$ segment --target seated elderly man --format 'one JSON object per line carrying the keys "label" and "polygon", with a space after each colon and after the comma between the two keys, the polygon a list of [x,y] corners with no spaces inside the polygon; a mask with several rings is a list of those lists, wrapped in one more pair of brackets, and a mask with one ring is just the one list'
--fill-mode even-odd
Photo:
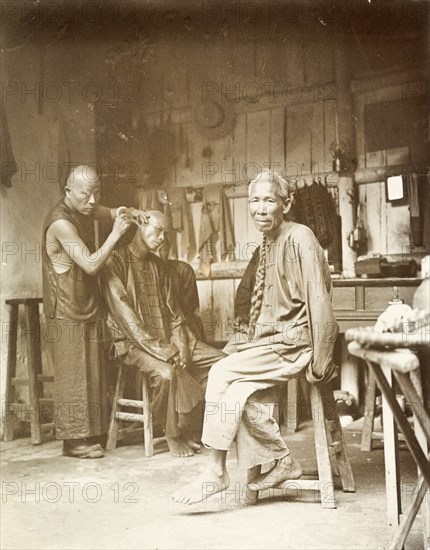
{"label": "seated elderly man", "polygon": [[101,274],[101,288],[109,310],[108,325],[112,332],[117,355],[126,366],[136,366],[148,377],[153,391],[153,402],[154,420],[163,426],[171,455],[181,457],[190,456],[200,448],[185,432],[190,425],[189,416],[193,410],[198,411],[197,403],[202,400],[209,370],[212,364],[225,356],[222,352],[198,340],[185,322],[172,290],[171,280],[162,260],[153,253],[163,242],[168,226],[168,219],[161,211],[147,211],[148,222],[139,226],[131,240],[113,252]]}
{"label": "seated elderly man", "polygon": [[[337,371],[331,359],[338,329],[331,305],[331,279],[324,253],[312,231],[306,226],[294,222],[287,216],[291,206],[291,196],[287,181],[274,172],[264,169],[249,185],[249,211],[256,226],[263,236],[253,291],[247,332],[240,335],[230,355],[220,360],[210,371],[206,393],[206,410],[202,441],[210,450],[205,469],[194,481],[178,490],[172,497],[176,502],[190,504],[202,501],[211,495],[226,489],[230,483],[226,465],[226,455],[235,439],[239,466],[248,468],[248,488],[253,491],[274,487],[284,480],[301,477],[301,467],[292,456],[272,415],[272,408],[256,401],[257,392],[278,386],[305,371],[309,382],[321,383],[331,378]],[[274,463],[270,470],[261,475],[259,465]],[[250,416],[252,402],[255,406],[254,415]]]}

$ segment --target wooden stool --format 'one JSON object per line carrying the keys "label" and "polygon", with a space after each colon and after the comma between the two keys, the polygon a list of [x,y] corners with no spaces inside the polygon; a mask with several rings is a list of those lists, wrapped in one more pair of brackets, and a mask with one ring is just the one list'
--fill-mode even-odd
{"label": "wooden stool", "polygon": [[[53,382],[54,376],[46,376],[42,374],[39,305],[43,300],[39,298],[25,298],[23,299],[9,299],[4,302],[10,306],[10,316],[9,320],[10,332],[8,339],[8,347],[7,370],[5,402],[8,410],[5,410],[5,418],[4,441],[10,441],[14,439],[14,411],[22,409],[22,404],[16,403],[16,397],[15,386],[20,385],[28,385],[29,389],[30,422],[31,434],[31,443],[36,444],[42,443],[42,434],[54,430],[54,422],[42,423],[40,407],[43,402],[52,404],[52,400],[43,399],[43,382]],[[27,347],[28,379],[20,379],[16,378],[18,324],[18,311],[19,305],[24,305],[26,339]]]}
{"label": "wooden stool", "polygon": [[[288,434],[296,432],[299,428],[299,421],[301,416],[303,416],[303,408],[305,407],[306,411],[310,411],[308,385],[305,378],[303,376],[291,379],[287,382],[286,403],[286,413],[282,419],[286,424],[286,429]],[[301,390],[299,397],[299,389]]]}
{"label": "wooden stool", "polygon": [[[126,370],[134,367],[126,367],[118,360],[118,371],[116,385],[113,399],[111,415],[106,446],[106,450],[110,451],[116,448],[119,435],[127,428],[120,428],[120,421],[131,422],[140,422],[143,424],[144,446],[144,453],[147,458],[153,456],[154,450],[154,444],[165,440],[165,437],[153,438],[153,422],[151,406],[151,399],[150,390],[146,375],[142,374],[142,400],[124,398],[124,393],[126,378]],[[137,408],[142,409],[142,413],[120,411],[120,407],[129,408]]]}
{"label": "wooden stool", "polygon": [[[374,428],[376,401],[376,394],[377,384],[372,371],[368,369],[368,378],[366,388],[363,423],[362,437],[361,442],[361,451],[366,452],[372,451],[373,443],[374,440],[382,441],[384,437],[383,431],[375,431]],[[397,437],[399,441],[406,441],[402,433],[398,433]]]}
{"label": "wooden stool", "polygon": [[368,371],[368,376],[366,389],[363,424],[361,447],[362,452],[370,452],[372,449],[372,443],[374,439],[382,440],[382,433],[374,432],[375,405],[376,397],[376,382],[371,371]]}
{"label": "wooden stool", "polygon": [[[321,503],[324,508],[336,508],[336,504],[334,492],[333,472],[341,477],[343,492],[355,492],[355,485],[353,475],[348,457],[344,438],[331,385],[327,384],[323,386],[310,386],[310,395],[314,425],[314,437],[318,470],[316,479],[306,479],[288,480],[273,489],[282,489],[319,490],[321,497]],[[259,492],[247,490],[246,499],[247,504],[254,504],[258,501]]]}

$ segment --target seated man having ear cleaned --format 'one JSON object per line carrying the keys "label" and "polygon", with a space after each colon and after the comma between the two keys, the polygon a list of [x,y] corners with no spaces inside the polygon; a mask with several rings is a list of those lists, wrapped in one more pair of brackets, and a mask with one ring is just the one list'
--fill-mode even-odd
{"label": "seated man having ear cleaned", "polygon": [[[109,311],[108,324],[113,336],[116,353],[125,366],[138,368],[149,380],[153,396],[153,421],[164,430],[170,451],[173,456],[191,456],[200,448],[198,443],[202,426],[201,406],[209,370],[214,363],[224,356],[222,352],[198,340],[187,324],[172,288],[171,279],[163,261],[154,252],[163,244],[168,228],[168,219],[162,212],[152,210],[147,212],[149,218],[148,223],[140,225],[123,245],[113,252],[101,274],[101,286]],[[196,426],[196,417],[200,418]]]}

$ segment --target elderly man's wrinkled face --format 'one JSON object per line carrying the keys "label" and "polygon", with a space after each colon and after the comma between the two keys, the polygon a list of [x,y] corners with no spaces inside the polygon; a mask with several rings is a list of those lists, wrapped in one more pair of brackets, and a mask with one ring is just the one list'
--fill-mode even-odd
{"label": "elderly man's wrinkled face", "polygon": [[150,250],[155,252],[161,247],[164,242],[167,233],[167,229],[165,221],[161,218],[151,215],[151,216],[146,224],[139,226],[140,235],[143,241],[148,248]]}
{"label": "elderly man's wrinkled face", "polygon": [[99,203],[101,194],[101,187],[100,182],[96,174],[91,171],[87,175],[83,174],[76,175],[68,184],[65,189],[66,196],[69,202],[69,205],[76,211],[84,215],[90,215],[94,213],[95,206]]}
{"label": "elderly man's wrinkled face", "polygon": [[249,193],[249,211],[254,222],[258,230],[264,233],[269,237],[276,236],[283,222],[285,213],[287,213],[290,207],[290,203],[285,203],[278,193],[278,184],[265,180],[257,181],[250,184]]}

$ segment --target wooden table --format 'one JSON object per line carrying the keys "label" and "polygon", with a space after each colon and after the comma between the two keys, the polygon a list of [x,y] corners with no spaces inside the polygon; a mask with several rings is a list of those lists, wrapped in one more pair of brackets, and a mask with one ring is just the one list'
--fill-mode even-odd
{"label": "wooden table", "polygon": [[[424,498],[430,487],[430,456],[428,450],[430,442],[430,416],[424,405],[421,382],[421,369],[428,368],[428,364],[420,366],[417,355],[406,345],[418,348],[429,344],[413,338],[406,338],[402,335],[368,333],[366,337],[358,329],[347,332],[347,338],[353,340],[348,346],[348,351],[355,356],[365,360],[381,391],[383,400],[383,416],[384,446],[388,523],[393,531],[389,549],[402,549],[418,511],[421,507],[424,531],[424,548],[430,547],[430,494],[425,500]],[[415,494],[403,516],[401,511],[400,478],[396,424],[404,436],[407,445],[418,468],[418,482]],[[392,386],[393,377],[413,410],[414,422],[413,430],[404,412],[398,402]],[[373,342],[378,341],[380,346],[366,347],[366,338]]]}

